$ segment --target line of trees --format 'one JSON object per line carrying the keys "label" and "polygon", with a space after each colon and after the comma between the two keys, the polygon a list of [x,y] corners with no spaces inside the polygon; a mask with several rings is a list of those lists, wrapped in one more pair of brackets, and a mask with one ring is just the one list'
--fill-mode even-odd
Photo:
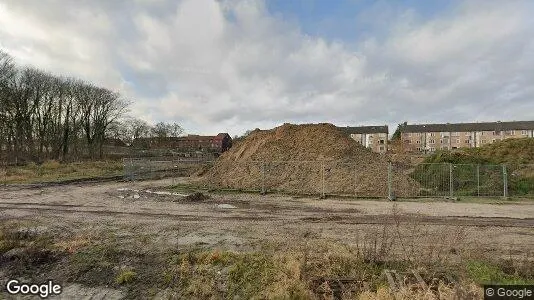
{"label": "line of trees", "polygon": [[106,134],[106,138],[119,139],[127,144],[131,144],[136,138],[151,138],[156,137],[160,138],[181,136],[184,132],[183,128],[176,123],[172,123],[160,122],[154,125],[152,125],[143,120],[136,118],[126,118],[123,120],[115,121],[110,125]]}
{"label": "line of trees", "polygon": [[0,158],[10,162],[41,161],[46,159],[73,160],[83,157],[97,158],[103,156],[102,147],[105,139],[112,125],[124,115],[128,108],[129,104],[120,94],[78,79],[57,76],[31,67],[18,67],[8,54],[0,50]]}

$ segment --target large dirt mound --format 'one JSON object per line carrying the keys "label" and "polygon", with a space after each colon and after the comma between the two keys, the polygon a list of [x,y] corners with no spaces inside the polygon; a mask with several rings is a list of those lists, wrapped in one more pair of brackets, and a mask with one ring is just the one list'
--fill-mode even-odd
{"label": "large dirt mound", "polygon": [[[332,124],[311,124],[299,125],[285,124],[271,130],[255,130],[247,138],[233,146],[230,150],[224,153],[207,173],[205,179],[209,184],[221,187],[244,189],[260,189],[264,187],[268,190],[277,190],[302,193],[321,193],[323,189],[327,193],[349,194],[359,196],[384,197],[388,192],[388,162],[384,156],[372,152],[347,136]],[[392,177],[397,196],[414,195],[417,190],[417,183],[404,175],[398,174]]]}

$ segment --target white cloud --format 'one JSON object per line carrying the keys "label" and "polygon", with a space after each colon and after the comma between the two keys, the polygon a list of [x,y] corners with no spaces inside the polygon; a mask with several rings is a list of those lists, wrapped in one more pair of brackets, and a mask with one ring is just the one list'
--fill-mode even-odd
{"label": "white cloud", "polygon": [[[532,119],[533,111],[534,25],[528,13],[534,7],[529,1],[468,2],[429,21],[419,21],[411,10],[399,13],[380,37],[370,37],[355,46],[354,41],[330,42],[327,37],[307,36],[294,24],[270,14],[261,0],[220,1],[206,0],[112,2],[102,1],[82,2],[77,6],[65,0],[48,3],[45,15],[40,1],[8,2],[0,3],[0,45],[22,62],[32,64],[53,71],[75,75],[124,92],[129,97],[137,101],[131,112],[150,121],[175,120],[183,123],[187,130],[208,133],[226,131],[235,134],[254,127],[269,127],[285,122],[331,122],[341,124],[397,123],[403,121],[454,121]],[[67,17],[58,19],[65,11]]]}

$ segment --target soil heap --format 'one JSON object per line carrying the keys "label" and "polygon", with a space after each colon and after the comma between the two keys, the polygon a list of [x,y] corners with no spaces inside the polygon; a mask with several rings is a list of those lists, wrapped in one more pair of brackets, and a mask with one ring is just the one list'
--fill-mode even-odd
{"label": "soil heap", "polygon": [[[328,194],[346,194],[367,197],[386,197],[388,193],[388,162],[385,156],[372,152],[343,133],[331,123],[296,125],[286,124],[270,130],[256,130],[243,140],[235,144],[231,149],[220,156],[214,165],[205,175],[204,180],[210,185],[226,188],[261,190],[261,189],[310,194],[322,193],[324,184],[324,192]],[[403,174],[394,174],[392,181],[397,196],[416,195],[419,186],[415,181]]]}

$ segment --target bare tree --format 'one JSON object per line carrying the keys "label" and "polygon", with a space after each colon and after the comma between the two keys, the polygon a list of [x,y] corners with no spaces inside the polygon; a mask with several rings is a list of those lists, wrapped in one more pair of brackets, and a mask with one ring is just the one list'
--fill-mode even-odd
{"label": "bare tree", "polygon": [[129,104],[116,92],[74,79],[55,76],[34,68],[17,68],[10,56],[4,52],[0,51],[0,157],[7,158],[11,157],[16,163],[22,160],[41,160],[50,158],[66,160],[89,154],[93,159],[97,154],[102,158],[102,145],[109,127],[125,114]]}
{"label": "bare tree", "polygon": [[184,131],[181,126],[180,126],[176,123],[171,123],[159,122],[154,126],[152,130],[153,136],[158,137],[177,137],[181,135]]}

